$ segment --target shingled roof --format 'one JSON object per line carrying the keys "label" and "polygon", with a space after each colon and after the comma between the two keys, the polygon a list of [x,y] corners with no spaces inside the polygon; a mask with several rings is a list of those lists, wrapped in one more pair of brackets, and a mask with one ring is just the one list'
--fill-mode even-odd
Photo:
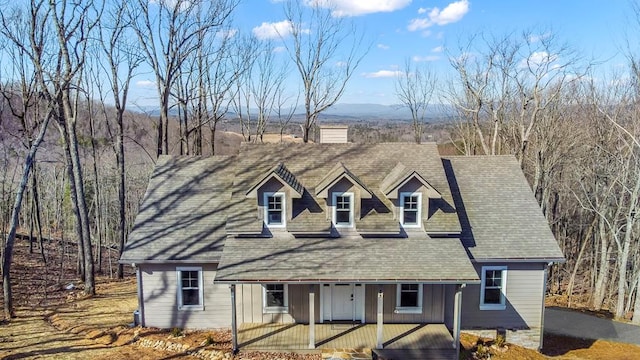
{"label": "shingled roof", "polygon": [[227,156],[220,156],[204,158],[196,157],[178,157],[160,156],[149,182],[148,187],[120,261],[124,263],[163,262],[207,262],[216,261],[220,258],[225,238],[226,209],[231,198],[232,172],[228,171],[235,158]]}
{"label": "shingled roof", "polygon": [[[516,160],[510,156],[440,157],[435,144],[393,144],[283,144],[243,145],[239,154],[232,156],[159,158],[121,260],[125,263],[220,263],[219,278],[225,281],[283,279],[311,280],[311,278],[330,277],[336,280],[391,279],[441,281],[471,279],[470,259],[477,261],[508,260],[561,261],[562,254]],[[371,198],[362,199],[360,216],[355,219],[355,234],[335,238],[325,199],[318,199],[315,189],[337,165],[348,170],[349,176],[370,191]],[[429,200],[429,210],[424,221],[424,231],[411,231],[404,235],[393,210],[393,204],[382,190],[409,173],[419,174],[442,197]],[[285,233],[270,233],[265,227],[257,209],[256,198],[247,197],[247,192],[270,176],[276,176],[302,196],[293,200],[292,219],[287,221]],[[323,267],[328,267],[314,274],[308,273],[310,267]]]}
{"label": "shingled roof", "polygon": [[473,156],[469,157],[448,157],[443,160],[463,229],[463,243],[474,260],[479,261],[491,261],[496,259],[558,261],[565,260],[562,253],[515,157],[511,156]]}

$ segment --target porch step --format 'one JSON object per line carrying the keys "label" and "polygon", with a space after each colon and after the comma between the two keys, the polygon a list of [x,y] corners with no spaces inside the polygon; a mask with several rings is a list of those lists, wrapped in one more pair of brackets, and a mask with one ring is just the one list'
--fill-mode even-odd
{"label": "porch step", "polygon": [[328,349],[324,348],[321,353],[323,360],[372,360],[372,350],[367,348],[363,349],[351,349],[347,348],[337,349]]}
{"label": "porch step", "polygon": [[380,350],[376,349],[372,350],[373,354],[373,359],[386,360],[456,360],[456,353],[455,349],[382,349]]}

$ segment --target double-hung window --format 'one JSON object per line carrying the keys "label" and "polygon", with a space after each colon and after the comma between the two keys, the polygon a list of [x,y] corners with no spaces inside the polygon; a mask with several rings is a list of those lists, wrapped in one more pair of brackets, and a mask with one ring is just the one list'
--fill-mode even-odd
{"label": "double-hung window", "polygon": [[353,193],[334,193],[333,196],[334,211],[333,212],[333,222],[336,227],[349,227],[353,226],[353,212],[354,206],[353,197]]}
{"label": "double-hung window", "polygon": [[410,283],[412,284],[397,284],[396,310],[397,313],[422,313],[423,286],[420,284]]}
{"label": "double-hung window", "polygon": [[268,227],[285,227],[285,197],[284,193],[265,193],[264,197],[265,217],[265,222]]}
{"label": "double-hung window", "polygon": [[284,313],[288,312],[288,288],[286,284],[264,284],[263,287],[263,313]]}
{"label": "double-hung window", "polygon": [[484,266],[482,269],[481,288],[480,301],[480,310],[504,310],[506,307],[505,303],[507,267],[505,266]]}
{"label": "double-hung window", "polygon": [[336,227],[349,227],[353,226],[353,193],[334,193],[333,196],[333,222]]}
{"label": "double-hung window", "polygon": [[202,268],[198,267],[177,267],[178,299],[178,308],[182,310],[183,309],[203,310],[203,289]]}
{"label": "double-hung window", "polygon": [[405,227],[421,227],[421,193],[401,193],[401,202],[400,206],[401,210],[400,218],[401,220],[401,224]]}

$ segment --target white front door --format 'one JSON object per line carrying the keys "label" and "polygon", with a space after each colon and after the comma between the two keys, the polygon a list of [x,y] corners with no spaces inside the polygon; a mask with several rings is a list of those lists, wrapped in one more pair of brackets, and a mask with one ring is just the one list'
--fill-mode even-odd
{"label": "white front door", "polygon": [[320,321],[339,321],[343,320],[350,321],[362,321],[364,318],[364,308],[365,284],[323,284],[321,287],[321,300],[322,298],[321,308],[322,308]]}
{"label": "white front door", "polygon": [[353,284],[335,284],[333,287],[331,304],[332,314],[332,320],[354,320],[354,299]]}

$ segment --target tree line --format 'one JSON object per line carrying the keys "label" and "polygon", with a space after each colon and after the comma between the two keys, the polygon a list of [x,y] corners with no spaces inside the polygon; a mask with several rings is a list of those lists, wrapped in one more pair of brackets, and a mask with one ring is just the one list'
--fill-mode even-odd
{"label": "tree line", "polygon": [[[11,268],[14,241],[19,230],[27,230],[35,240],[43,262],[48,260],[41,239],[65,236],[75,241],[78,257],[77,269],[89,296],[95,293],[95,276],[105,246],[122,250],[145,189],[152,162],[161,154],[212,155],[218,152],[215,144],[220,122],[234,118],[245,141],[260,142],[269,125],[281,133],[291,124],[296,109],[305,114],[300,125],[306,143],[322,112],[340,100],[347,84],[370,47],[362,34],[349,19],[332,16],[330,9],[303,6],[294,1],[284,3],[283,14],[289,27],[282,35],[285,57],[278,57],[277,44],[237,31],[233,20],[238,0],[166,0],[158,1],[136,0],[119,4],[103,1],[59,2],[32,0],[18,4],[4,4],[0,17],[1,80],[0,119],[2,148],[1,211],[0,228],[3,233],[2,269],[5,318],[12,317]],[[550,30],[497,34],[479,33],[447,50],[452,77],[445,78],[428,66],[408,61],[396,79],[396,96],[411,111],[414,142],[423,141],[431,105],[446,103],[451,114],[450,146],[457,155],[516,155],[568,261],[551,267],[550,290],[567,295],[568,302],[587,301],[590,307],[611,309],[619,319],[631,313],[640,314],[640,128],[638,104],[640,65],[630,43],[627,48],[627,67],[606,75],[601,66],[586,60]],[[136,124],[130,92],[133,79],[142,72],[151,74],[159,111],[145,120],[154,124],[152,129]],[[298,89],[291,89],[287,80],[287,73],[297,74]],[[116,276],[123,277],[123,267],[114,265]]]}

